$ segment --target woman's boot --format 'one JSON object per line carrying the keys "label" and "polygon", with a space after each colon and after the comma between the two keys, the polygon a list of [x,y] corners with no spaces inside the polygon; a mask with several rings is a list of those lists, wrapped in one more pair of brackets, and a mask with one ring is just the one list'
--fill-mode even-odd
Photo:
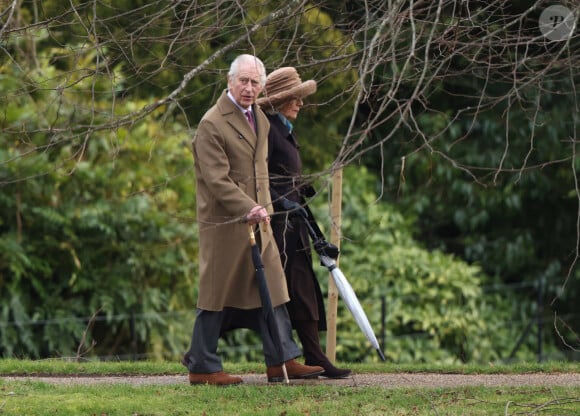
{"label": "woman's boot", "polygon": [[321,349],[319,338],[318,325],[318,321],[293,321],[293,325],[301,342],[305,359],[305,364],[312,366],[314,365],[323,367],[325,371],[320,375],[329,378],[345,378],[351,374],[351,369],[341,369],[335,367]]}

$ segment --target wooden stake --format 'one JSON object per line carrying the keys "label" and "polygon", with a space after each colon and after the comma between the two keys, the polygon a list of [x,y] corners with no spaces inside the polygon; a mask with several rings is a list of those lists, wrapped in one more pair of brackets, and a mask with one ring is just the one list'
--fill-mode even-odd
{"label": "wooden stake", "polygon": [[[327,316],[327,337],[326,354],[331,362],[334,362],[336,358],[336,338],[338,291],[331,274],[329,273],[328,295]],[[331,210],[331,221],[330,242],[340,249],[341,225],[342,186],[342,169],[339,169],[334,172],[332,179]],[[338,258],[336,261],[338,267]]]}

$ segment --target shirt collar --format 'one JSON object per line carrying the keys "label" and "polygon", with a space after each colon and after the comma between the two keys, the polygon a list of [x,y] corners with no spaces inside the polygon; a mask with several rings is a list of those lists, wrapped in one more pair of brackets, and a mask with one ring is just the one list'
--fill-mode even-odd
{"label": "shirt collar", "polygon": [[244,108],[239,105],[230,92],[231,91],[227,91],[227,95],[234,104],[245,114],[246,111],[249,111],[253,113],[252,111],[252,107]]}

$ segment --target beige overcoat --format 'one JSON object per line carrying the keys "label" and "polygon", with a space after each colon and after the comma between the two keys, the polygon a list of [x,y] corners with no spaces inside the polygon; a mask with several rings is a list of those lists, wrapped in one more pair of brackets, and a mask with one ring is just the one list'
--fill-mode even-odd
{"label": "beige overcoat", "polygon": [[[242,112],[230,99],[224,91],[214,106],[208,110],[201,120],[192,142],[194,155],[197,191],[197,214],[200,241],[199,264],[200,276],[198,308],[213,311],[219,311],[226,307],[253,309],[261,306],[250,249],[248,225],[240,221],[257,203],[272,213],[271,199],[269,191],[267,153],[269,122],[258,106],[253,106],[257,129],[256,135]],[[283,269],[271,227],[260,225],[257,235],[273,307],[289,301],[288,293]]]}

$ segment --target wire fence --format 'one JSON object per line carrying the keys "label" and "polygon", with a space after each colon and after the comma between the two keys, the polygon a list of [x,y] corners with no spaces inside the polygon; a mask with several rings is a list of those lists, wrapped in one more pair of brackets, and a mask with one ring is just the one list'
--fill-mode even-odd
{"label": "wire fence", "polygon": [[[509,284],[496,284],[483,287],[483,292],[488,294],[496,292],[504,294],[508,291],[522,291],[535,292],[535,299],[531,300],[527,306],[529,313],[526,317],[519,319],[506,320],[502,322],[495,322],[496,326],[507,326],[518,329],[518,336],[514,338],[512,347],[505,361],[511,361],[527,339],[535,334],[536,340],[536,360],[540,362],[552,359],[561,359],[561,356],[553,357],[543,351],[546,341],[546,331],[553,327],[553,321],[544,314],[546,301],[545,282],[537,281]],[[40,327],[55,325],[62,327],[66,323],[81,323],[87,325],[92,322],[121,323],[127,323],[131,331],[131,343],[137,346],[137,328],[152,320],[162,320],[169,325],[176,322],[185,322],[193,324],[195,313],[194,309],[178,311],[143,313],[133,313],[102,316],[63,317],[25,321],[0,321],[0,330],[10,327],[22,328],[27,326]],[[429,334],[419,332],[387,336],[387,319],[389,312],[388,298],[384,296],[379,299],[381,313],[380,322],[374,323],[378,329],[376,335],[383,350],[388,352],[389,344],[407,339],[415,340],[430,337]],[[139,360],[153,358],[153,353],[136,351],[132,353],[107,356],[93,357],[93,359],[122,361],[127,360]],[[234,345],[220,345],[220,350],[226,354],[234,355],[239,352],[246,352],[251,351],[260,352],[263,346],[258,342],[254,344]],[[580,318],[580,313],[563,315],[559,318],[569,322],[577,322]],[[580,361],[580,352],[572,347],[569,356],[573,361]],[[361,353],[360,361],[370,354],[374,354],[374,349],[370,347]],[[363,306],[377,303],[377,298],[372,299],[360,299]],[[411,295],[407,301],[414,301]]]}

